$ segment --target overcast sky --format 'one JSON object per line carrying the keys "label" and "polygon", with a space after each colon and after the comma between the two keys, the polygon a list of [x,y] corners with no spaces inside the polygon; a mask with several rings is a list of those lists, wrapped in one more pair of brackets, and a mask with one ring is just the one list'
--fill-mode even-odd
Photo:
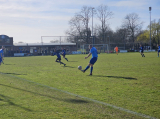
{"label": "overcast sky", "polygon": [[[66,36],[65,31],[70,28],[69,27],[68,21],[76,14],[74,13],[80,12],[81,8],[84,6],[92,7],[96,8],[100,5],[103,4],[108,6],[110,10],[114,13],[113,18],[109,21],[111,29],[115,32],[116,28],[120,27],[122,23],[122,21],[126,15],[132,13],[136,13],[140,16],[140,20],[144,22],[143,29],[146,29],[150,22],[150,16],[149,9],[150,5],[152,8],[151,17],[152,15],[152,20],[155,19],[157,20],[160,19],[160,0],[0,0],[0,35],[8,35],[9,37],[13,37],[14,43],[21,41],[23,42],[30,43],[34,43],[41,42],[41,36]],[[97,21],[97,19],[95,15],[93,21]],[[91,20],[90,22],[90,28],[91,26]]]}

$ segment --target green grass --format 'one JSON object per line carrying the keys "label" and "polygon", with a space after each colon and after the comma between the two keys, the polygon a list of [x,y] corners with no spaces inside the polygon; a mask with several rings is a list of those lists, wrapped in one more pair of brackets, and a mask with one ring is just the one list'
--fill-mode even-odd
{"label": "green grass", "polygon": [[118,55],[114,54],[99,54],[98,60],[94,66],[93,72],[93,76],[88,76],[90,69],[83,73],[76,68],[80,65],[84,68],[86,67],[90,59],[84,59],[85,55],[67,55],[69,62],[63,59],[61,60],[68,65],[65,67],[55,62],[56,57],[54,56],[21,57],[11,57],[4,60],[5,64],[0,66],[0,118],[5,119],[15,118],[16,119],[26,119],[31,118],[36,119],[69,118],[73,119],[78,118],[95,119],[99,118],[114,119],[119,119],[130,118],[139,119],[144,118],[139,116],[115,109],[111,107],[93,102],[76,96],[70,95],[60,91],[51,89],[28,81],[32,81],[44,85],[82,96],[127,109],[139,113],[158,118],[160,118],[160,58],[158,58],[156,53],[145,53],[146,57],[143,59],[139,53],[122,53]]}

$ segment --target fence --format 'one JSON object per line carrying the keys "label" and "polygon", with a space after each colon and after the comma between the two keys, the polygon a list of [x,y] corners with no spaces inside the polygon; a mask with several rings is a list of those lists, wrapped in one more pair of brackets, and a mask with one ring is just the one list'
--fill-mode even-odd
{"label": "fence", "polygon": [[[98,45],[108,44],[108,49],[109,51],[113,51],[116,46],[120,49],[123,50],[139,50],[140,44],[142,44],[143,45],[145,50],[149,50],[150,49],[150,45],[146,43],[126,43],[128,42],[121,43],[123,42],[119,43],[115,42],[113,38],[111,38],[108,36],[92,36],[88,37],[84,36],[42,36],[41,39],[42,44],[44,41],[44,43],[48,42],[53,43],[57,43],[62,44],[60,43],[65,43],[69,42],[76,43],[77,47],[77,49],[81,50],[82,49],[81,46],[87,44],[97,44],[95,45],[100,44]],[[151,49],[155,49],[155,47],[153,43]]]}
{"label": "fence", "polygon": [[[115,40],[109,37],[105,37],[93,36],[89,37],[81,36],[41,36],[41,42],[37,43],[21,43],[15,44],[12,46],[4,46],[6,47],[5,56],[13,56],[15,52],[16,53],[31,53],[34,55],[39,55],[44,54],[42,51],[47,51],[47,53],[45,53],[46,54],[50,54],[51,50],[52,52],[54,48],[59,49],[65,48],[66,49],[69,51],[80,51],[83,53],[88,53],[89,50],[88,47],[89,44],[93,44],[97,49],[99,53],[108,52],[106,53],[113,52],[115,47],[117,46],[119,49],[119,50],[138,51],[139,51],[140,44],[142,44],[144,46],[144,50],[150,50],[150,45],[146,43],[119,43],[113,41]],[[152,49],[154,49],[156,48],[156,44],[152,44]]]}
{"label": "fence", "polygon": [[[98,53],[109,53],[109,49],[108,44],[94,44],[93,46],[97,49]],[[88,54],[89,50],[89,44],[84,44],[86,45],[81,45],[80,48],[81,53],[82,51],[82,54]]]}

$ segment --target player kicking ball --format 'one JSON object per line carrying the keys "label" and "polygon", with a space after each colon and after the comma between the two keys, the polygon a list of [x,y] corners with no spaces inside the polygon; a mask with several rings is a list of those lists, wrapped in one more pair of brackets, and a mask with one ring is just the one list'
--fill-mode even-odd
{"label": "player kicking ball", "polygon": [[92,53],[92,57],[88,65],[89,66],[85,66],[87,67],[83,70],[80,70],[84,73],[90,66],[90,75],[92,75],[93,70],[93,66],[97,60],[98,59],[98,55],[97,50],[94,46],[93,48],[92,45],[89,45],[90,52],[87,57],[84,58],[87,59]]}
{"label": "player kicking ball", "polygon": [[58,50],[56,52],[56,48],[55,51],[53,54],[53,56],[56,55],[57,57],[58,58],[54,61],[61,64],[59,65],[63,64],[64,66],[67,65],[62,62],[61,61],[61,57]]}

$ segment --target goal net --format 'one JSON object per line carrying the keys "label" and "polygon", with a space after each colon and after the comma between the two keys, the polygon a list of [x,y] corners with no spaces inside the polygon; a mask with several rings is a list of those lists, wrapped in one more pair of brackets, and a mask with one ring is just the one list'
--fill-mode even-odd
{"label": "goal net", "polygon": [[[94,44],[93,46],[97,49],[98,53],[109,53],[109,49],[108,44]],[[91,44],[84,44],[86,45],[81,45],[80,47],[80,51],[84,54],[88,54],[89,52],[89,45]]]}

